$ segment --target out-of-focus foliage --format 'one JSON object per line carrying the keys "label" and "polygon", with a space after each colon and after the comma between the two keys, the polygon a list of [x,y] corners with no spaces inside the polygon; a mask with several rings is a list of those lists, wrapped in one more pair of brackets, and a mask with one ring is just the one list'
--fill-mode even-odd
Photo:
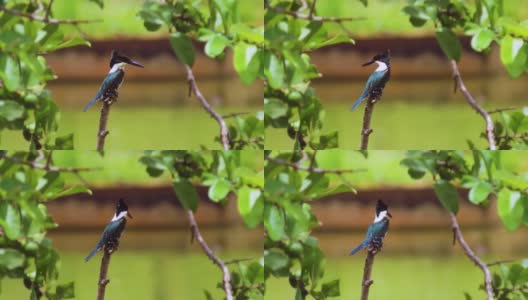
{"label": "out-of-focus foliage", "polygon": [[[197,211],[199,207],[199,197],[194,184],[208,186],[208,197],[211,201],[226,205],[229,194],[236,195],[238,210],[247,227],[253,229],[262,223],[264,204],[263,196],[264,184],[263,171],[257,171],[241,162],[240,151],[175,151],[146,151],[144,155],[140,160],[146,167],[147,173],[153,177],[158,177],[166,172],[170,174],[175,193],[180,204],[187,210]],[[238,263],[238,268],[231,267],[233,293],[237,299],[264,299],[264,260],[260,258],[259,262]],[[255,157],[261,158],[261,151],[255,151]]]}
{"label": "out-of-focus foliage", "polygon": [[[458,0],[444,0],[432,1],[412,0],[403,10],[410,18],[410,22],[418,28],[430,21],[435,24],[437,41],[448,58],[459,61],[462,53],[461,44],[455,33],[462,32],[466,35],[471,36],[471,47],[477,52],[489,52],[494,43],[500,47],[500,58],[509,75],[513,78],[517,78],[528,71],[528,20],[520,21],[514,19],[505,13],[503,0],[479,0],[470,5],[466,1]],[[496,143],[499,149],[526,149],[528,145],[528,119],[523,112],[508,113],[502,112],[502,119],[495,119],[495,133]]]}
{"label": "out-of-focus foliage", "polygon": [[299,152],[283,153],[272,157],[270,152],[266,152],[267,160],[265,168],[264,209],[264,226],[266,231],[264,244],[265,272],[266,280],[271,276],[282,278],[287,277],[292,288],[296,290],[296,299],[306,299],[308,295],[318,300],[336,297],[340,296],[340,280],[323,281],[326,263],[324,254],[321,250],[317,239],[311,235],[311,230],[319,224],[317,218],[312,211],[311,202],[321,197],[342,192],[353,190],[346,182],[338,187],[331,187],[329,183],[331,177],[336,175],[297,170],[292,164],[307,168],[311,166],[317,168],[316,153],[304,153]]}
{"label": "out-of-focus foliage", "polygon": [[[494,295],[495,299],[499,300],[522,299],[528,298],[528,260],[524,260],[520,263],[514,263],[509,265],[505,264],[500,264],[497,271],[494,272],[492,282],[494,289]],[[465,297],[470,300],[472,298]]]}
{"label": "out-of-focus foliage", "polygon": [[[177,57],[182,63],[192,67],[195,59],[194,41],[200,41],[205,43],[204,53],[211,58],[223,59],[229,47],[233,52],[233,65],[241,80],[247,84],[263,78],[264,52],[264,30],[262,26],[254,27],[240,21],[240,15],[237,1],[223,0],[201,1],[187,1],[166,1],[162,4],[158,1],[146,1],[138,15],[143,19],[145,28],[150,31],[158,31],[162,26],[166,26],[169,32],[169,41]],[[263,114],[259,112],[244,118],[239,116],[234,117],[234,121],[229,126],[229,133],[231,141],[230,149],[254,148],[263,149],[264,145],[264,125]],[[208,7],[207,11],[203,13],[202,7]]]}
{"label": "out-of-focus foliage", "polygon": [[73,282],[62,283],[58,281],[60,259],[58,254],[53,247],[50,239],[46,238],[47,231],[58,226],[47,212],[46,203],[63,196],[81,193],[92,193],[82,185],[66,187],[63,177],[59,171],[46,171],[29,166],[35,164],[43,166],[52,161],[52,153],[32,152],[19,152],[8,155],[2,150],[0,160],[0,280],[7,278],[17,278],[28,290],[28,299],[69,299],[74,297],[74,286]]}
{"label": "out-of-focus foliage", "polygon": [[307,146],[314,149],[338,148],[338,132],[323,133],[322,129],[325,116],[325,112],[315,90],[310,85],[312,80],[321,76],[316,67],[310,60],[309,52],[326,46],[341,43],[353,43],[354,41],[345,34],[334,36],[329,35],[324,22],[309,20],[295,16],[300,14],[305,17],[311,15],[316,16],[315,12],[310,9],[312,1],[307,1],[308,5],[303,5],[302,1],[292,0],[288,1],[266,1],[265,28],[265,36],[266,52],[264,62],[264,73],[266,82],[264,93],[265,127],[282,128],[289,137],[294,142],[293,149],[303,149]]}
{"label": "out-of-focus foliage", "polygon": [[47,7],[43,9],[43,4],[37,1],[17,2],[13,4],[1,4],[4,8],[0,13],[0,135],[3,130],[18,130],[29,143],[28,149],[73,149],[73,134],[57,136],[58,125],[60,118],[59,108],[53,100],[49,92],[46,88],[47,81],[57,78],[48,66],[43,55],[64,48],[79,45],[91,45],[82,38],[65,39],[61,28],[68,25],[47,23],[47,21],[36,21],[26,17],[17,15],[13,12],[31,15],[42,20],[47,14]]}

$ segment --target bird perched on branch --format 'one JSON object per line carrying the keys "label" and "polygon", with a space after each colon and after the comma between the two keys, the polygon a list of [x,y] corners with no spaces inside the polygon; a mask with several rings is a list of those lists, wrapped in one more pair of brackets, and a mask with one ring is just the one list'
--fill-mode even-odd
{"label": "bird perched on branch", "polygon": [[90,253],[85,259],[86,262],[92,257],[99,251],[106,247],[110,247],[112,251],[116,249],[119,243],[119,239],[124,231],[126,223],[127,222],[126,217],[132,218],[132,216],[128,210],[128,206],[123,199],[119,199],[116,206],[116,211],[110,223],[106,227],[103,232],[100,239],[94,248]]}
{"label": "bird perched on branch", "polygon": [[386,83],[390,80],[390,52],[391,51],[387,50],[380,54],[375,55],[372,60],[362,65],[364,67],[372,64],[377,63],[378,67],[369,77],[362,93],[360,96],[352,106],[350,110],[353,110],[363,102],[363,100],[367,99],[371,100],[380,98]]}
{"label": "bird perched on branch", "polygon": [[83,110],[83,112],[89,109],[94,103],[98,101],[102,101],[106,99],[117,98],[117,91],[123,81],[125,73],[125,65],[127,64],[143,68],[144,66],[137,62],[124,55],[120,54],[116,51],[112,50],[111,58],[109,66],[110,66],[110,71],[104,79],[95,97],[87,104]]}
{"label": "bird perched on branch", "polygon": [[377,252],[381,249],[383,243],[383,239],[387,232],[389,227],[389,217],[393,217],[388,211],[388,206],[379,199],[376,206],[376,211],[375,218],[373,222],[368,228],[364,241],[351,251],[349,255],[353,255],[363,248],[367,248],[368,251]]}

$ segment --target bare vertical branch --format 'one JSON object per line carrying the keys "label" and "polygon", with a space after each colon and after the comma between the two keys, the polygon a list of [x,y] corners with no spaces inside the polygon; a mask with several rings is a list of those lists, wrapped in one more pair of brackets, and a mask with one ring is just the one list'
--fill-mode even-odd
{"label": "bare vertical branch", "polygon": [[484,282],[485,290],[487,294],[487,300],[494,300],[493,296],[492,277],[487,265],[475,254],[469,246],[464,239],[455,215],[452,213],[450,213],[451,220],[453,233],[454,236],[453,245],[456,238],[463,249],[467,257],[477,265],[481,269],[484,274]]}
{"label": "bare vertical branch", "polygon": [[103,101],[103,104],[101,110],[99,125],[99,129],[97,135],[97,148],[95,148],[99,151],[103,151],[104,149],[106,136],[109,134],[109,130],[108,132],[107,127],[108,117],[110,112],[110,108],[113,102],[114,102],[112,98],[108,101]]}
{"label": "bare vertical branch", "polygon": [[372,113],[373,113],[374,105],[378,99],[374,98],[370,99],[370,98],[365,102],[367,102],[365,107],[363,119],[363,124],[361,134],[361,141],[360,150],[366,150],[368,149],[369,137],[373,130],[370,126]]}
{"label": "bare vertical branch", "polygon": [[197,240],[204,253],[220,268],[223,274],[223,285],[226,296],[226,300],[233,300],[233,297],[231,283],[231,277],[230,272],[225,263],[221,259],[216,256],[212,250],[208,245],[201,234],[193,213],[190,209],[187,211],[193,237]]}
{"label": "bare vertical branch", "polygon": [[374,260],[375,252],[369,251],[367,251],[367,256],[365,260],[364,270],[362,283],[361,300],[368,300],[368,296],[370,287],[373,283],[373,281],[371,277],[372,268]]}
{"label": "bare vertical branch", "polygon": [[108,270],[111,256],[112,252],[108,249],[106,247],[103,251],[103,256],[101,262],[100,272],[98,284],[98,291],[97,300],[104,300],[105,296],[105,292],[106,286],[109,282],[109,280],[107,277]]}
{"label": "bare vertical branch", "polygon": [[189,85],[189,92],[192,91],[196,96],[200,102],[203,108],[216,120],[220,127],[220,132],[221,142],[224,150],[229,150],[230,146],[230,142],[228,129],[225,121],[223,117],[214,110],[205,98],[199,89],[194,76],[192,70],[189,66],[185,64],[185,68],[187,73],[187,77]]}
{"label": "bare vertical branch", "polygon": [[474,97],[470,93],[465,85],[463,81],[456,61],[452,59],[450,61],[454,79],[455,81],[455,93],[457,85],[460,90],[464,95],[469,105],[478,113],[483,117],[486,123],[486,134],[490,150],[496,150],[495,138],[494,133],[494,124],[488,112],[480,106]]}

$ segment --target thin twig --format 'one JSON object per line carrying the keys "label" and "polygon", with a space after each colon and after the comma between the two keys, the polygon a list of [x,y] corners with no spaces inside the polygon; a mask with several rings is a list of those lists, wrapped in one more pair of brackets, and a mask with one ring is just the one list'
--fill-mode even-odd
{"label": "thin twig", "polygon": [[491,274],[487,266],[472,250],[468,245],[464,239],[455,215],[451,212],[450,214],[454,239],[456,238],[463,249],[467,257],[477,265],[481,269],[484,274],[484,282],[485,290],[487,294],[487,300],[493,300],[493,294],[492,279]]}
{"label": "thin twig", "polygon": [[493,114],[502,112],[507,111],[516,110],[520,108],[518,107],[506,107],[504,108],[500,108],[493,110],[488,111],[489,114]]}
{"label": "thin twig", "polygon": [[13,162],[21,164],[26,165],[34,169],[39,169],[52,172],[70,172],[74,173],[90,171],[95,171],[102,170],[102,168],[87,168],[79,167],[81,168],[69,167],[62,167],[52,166],[47,164],[45,165],[37,163],[37,161],[27,161],[12,157],[8,157],[6,156],[5,158]]}
{"label": "thin twig", "polygon": [[360,150],[367,150],[368,148],[369,140],[369,136],[372,134],[373,130],[370,126],[372,114],[374,109],[374,105],[377,101],[378,100],[374,98],[372,99],[368,98],[366,102],[367,102],[365,107],[363,119],[363,124],[361,134],[361,141]]}
{"label": "thin twig", "polygon": [[284,14],[291,16],[298,19],[302,19],[315,22],[334,22],[339,23],[343,22],[360,21],[365,20],[365,18],[345,17],[324,17],[312,15],[306,15],[295,11],[291,11],[278,7],[271,6],[267,6],[268,9],[277,13]]}
{"label": "thin twig", "polygon": [[105,296],[105,291],[106,287],[109,282],[109,280],[107,277],[108,270],[111,256],[112,252],[110,251],[105,247],[103,257],[102,256],[100,271],[98,285],[98,291],[97,300],[104,300]]}
{"label": "thin twig", "polygon": [[235,113],[228,114],[226,115],[222,115],[222,118],[226,119],[228,118],[237,117],[237,116],[250,114],[250,112],[237,112]]}
{"label": "thin twig", "polygon": [[517,259],[504,259],[506,260],[501,260],[485,264],[488,266],[488,267],[498,265],[510,263],[517,261]]}
{"label": "thin twig", "polygon": [[47,21],[49,20],[49,17],[51,13],[51,9],[53,2],[53,0],[50,0],[44,17],[44,20]]}
{"label": "thin twig", "polygon": [[33,14],[26,13],[16,10],[12,9],[8,9],[8,8],[4,6],[0,6],[0,11],[3,11],[9,14],[18,16],[30,19],[36,21],[45,23],[50,24],[80,24],[100,22],[102,21],[101,19],[91,20],[63,20],[55,19],[51,18],[47,15],[44,17]]}
{"label": "thin twig", "polygon": [[297,170],[305,171],[313,173],[318,173],[323,174],[327,173],[336,174],[350,173],[363,172],[367,171],[367,169],[323,169],[316,167],[313,166],[309,167],[305,167],[297,163],[289,162],[284,160],[268,157],[264,158],[273,163],[287,166],[293,168]]}
{"label": "thin twig", "polygon": [[458,86],[460,90],[464,95],[469,105],[483,117],[486,123],[486,134],[489,146],[489,150],[496,150],[495,138],[494,133],[494,124],[489,114],[486,110],[482,108],[470,93],[465,85],[463,81],[456,61],[452,59],[450,61],[454,79],[455,81],[455,92]]}
{"label": "thin twig", "polygon": [[254,258],[241,258],[239,259],[234,259],[229,261],[225,261],[224,263],[225,265],[234,264],[241,262],[250,261],[256,259]]}
{"label": "thin twig", "polygon": [[373,265],[375,253],[371,252],[372,251],[367,251],[367,256],[365,260],[364,270],[362,282],[361,298],[359,299],[363,300],[367,300],[368,298],[369,291],[370,287],[373,283],[373,281],[371,278],[372,267]]}
{"label": "thin twig", "polygon": [[231,284],[231,277],[230,272],[225,263],[215,255],[202,236],[199,230],[199,228],[192,211],[190,210],[187,211],[192,233],[192,237],[196,239],[200,245],[203,251],[221,270],[223,274],[223,285],[226,296],[226,300],[233,300],[233,296]]}
{"label": "thin twig", "polygon": [[95,148],[99,151],[103,151],[104,149],[106,136],[109,134],[109,130],[108,132],[107,127],[108,117],[110,112],[110,108],[115,99],[112,98],[107,101],[102,101],[103,103],[101,110],[100,118],[99,123],[99,128],[97,134],[97,148]]}
{"label": "thin twig", "polygon": [[189,66],[185,64],[185,68],[187,73],[187,77],[189,85],[189,91],[192,90],[200,102],[203,108],[216,120],[220,127],[220,133],[221,141],[224,150],[229,150],[230,146],[230,142],[228,130],[226,123],[222,116],[215,111],[204,97],[199,89],[194,76],[192,70]]}
{"label": "thin twig", "polygon": [[315,11],[315,8],[317,0],[313,0],[312,4],[310,8],[309,15],[307,15],[311,18],[312,18]]}

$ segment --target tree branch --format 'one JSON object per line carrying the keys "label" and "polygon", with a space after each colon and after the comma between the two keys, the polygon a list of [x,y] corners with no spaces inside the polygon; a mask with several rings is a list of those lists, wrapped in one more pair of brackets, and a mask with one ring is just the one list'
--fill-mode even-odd
{"label": "tree branch", "polygon": [[5,158],[15,163],[17,163],[25,165],[30,167],[34,169],[39,169],[52,172],[70,172],[75,173],[89,171],[95,171],[102,170],[102,168],[86,168],[82,167],[78,168],[70,167],[62,167],[52,166],[48,164],[45,165],[37,163],[37,161],[27,161],[12,157],[10,157],[6,156]]}
{"label": "tree branch", "polygon": [[361,296],[360,300],[368,300],[368,295],[370,287],[373,283],[373,280],[371,279],[372,265],[373,267],[374,257],[376,252],[371,251],[367,251],[367,256],[365,260],[364,270],[362,284]]}
{"label": "tree branch", "polygon": [[313,173],[327,174],[325,173],[338,174],[349,173],[364,172],[368,170],[364,169],[323,169],[316,167],[312,166],[308,167],[303,166],[297,163],[290,162],[283,160],[274,158],[268,157],[264,158],[271,162],[276,164],[283,165],[293,168],[297,170],[305,171]]}
{"label": "tree branch", "polygon": [[367,102],[365,107],[363,119],[363,124],[361,134],[361,141],[360,150],[367,150],[368,148],[369,140],[369,136],[372,134],[373,130],[370,126],[372,114],[374,109],[374,105],[377,101],[379,99],[374,98],[370,98],[365,102]]}
{"label": "tree branch", "polygon": [[493,294],[492,279],[491,274],[487,266],[472,250],[468,245],[464,239],[455,215],[452,213],[450,213],[451,220],[453,233],[454,237],[453,240],[453,244],[457,240],[463,249],[467,257],[477,265],[481,269],[484,274],[484,285],[488,300],[493,300]]}
{"label": "tree branch", "polygon": [[97,148],[95,148],[99,151],[103,151],[104,149],[106,136],[110,133],[107,129],[108,115],[109,117],[110,109],[111,105],[117,100],[117,96],[113,97],[103,100],[103,104],[101,110],[100,118],[99,123],[99,127],[97,135]]}
{"label": "tree branch", "polygon": [[334,22],[338,23],[345,22],[358,21],[365,20],[365,18],[343,17],[326,17],[316,16],[312,13],[308,15],[302,14],[300,12],[287,10],[280,7],[276,7],[268,5],[266,8],[274,12],[291,16],[298,19],[302,19],[315,22]]}
{"label": "tree branch", "polygon": [[515,107],[511,106],[513,107],[508,107],[500,108],[488,111],[489,115],[502,112],[507,111],[515,110],[519,109],[519,107]]}
{"label": "tree branch", "polygon": [[464,95],[466,100],[471,107],[483,117],[486,123],[486,134],[489,146],[489,150],[496,150],[495,138],[494,133],[494,124],[488,112],[480,106],[470,93],[465,85],[463,81],[456,61],[452,59],[450,61],[454,79],[455,81],[455,93],[458,86],[460,90]]}
{"label": "tree branch", "polygon": [[201,247],[203,251],[221,270],[223,274],[223,285],[226,296],[226,300],[233,300],[233,297],[231,283],[231,277],[230,272],[226,265],[222,260],[218,258],[210,248],[200,233],[199,228],[192,211],[188,210],[187,212],[191,228],[192,235],[192,239],[196,238]]}
{"label": "tree branch", "polygon": [[101,22],[102,20],[101,19],[93,20],[61,20],[57,19],[49,18],[49,13],[47,13],[44,17],[33,14],[26,13],[16,10],[12,9],[8,9],[8,8],[4,6],[0,6],[0,11],[3,11],[9,14],[18,16],[30,19],[31,20],[45,23],[50,24],[77,24],[90,23]]}
{"label": "tree branch", "polygon": [[220,137],[222,145],[224,150],[229,150],[230,146],[230,142],[228,129],[226,124],[224,118],[214,110],[202,94],[198,87],[194,76],[192,70],[189,66],[185,64],[185,68],[187,73],[187,77],[189,85],[189,95],[191,94],[191,90],[195,94],[204,109],[216,120],[220,127]]}
{"label": "tree branch", "polygon": [[98,287],[98,291],[97,300],[104,300],[105,294],[106,285],[109,283],[109,279],[107,277],[108,270],[111,256],[112,252],[108,249],[105,247],[103,251],[104,253],[101,262],[100,272],[99,276]]}

